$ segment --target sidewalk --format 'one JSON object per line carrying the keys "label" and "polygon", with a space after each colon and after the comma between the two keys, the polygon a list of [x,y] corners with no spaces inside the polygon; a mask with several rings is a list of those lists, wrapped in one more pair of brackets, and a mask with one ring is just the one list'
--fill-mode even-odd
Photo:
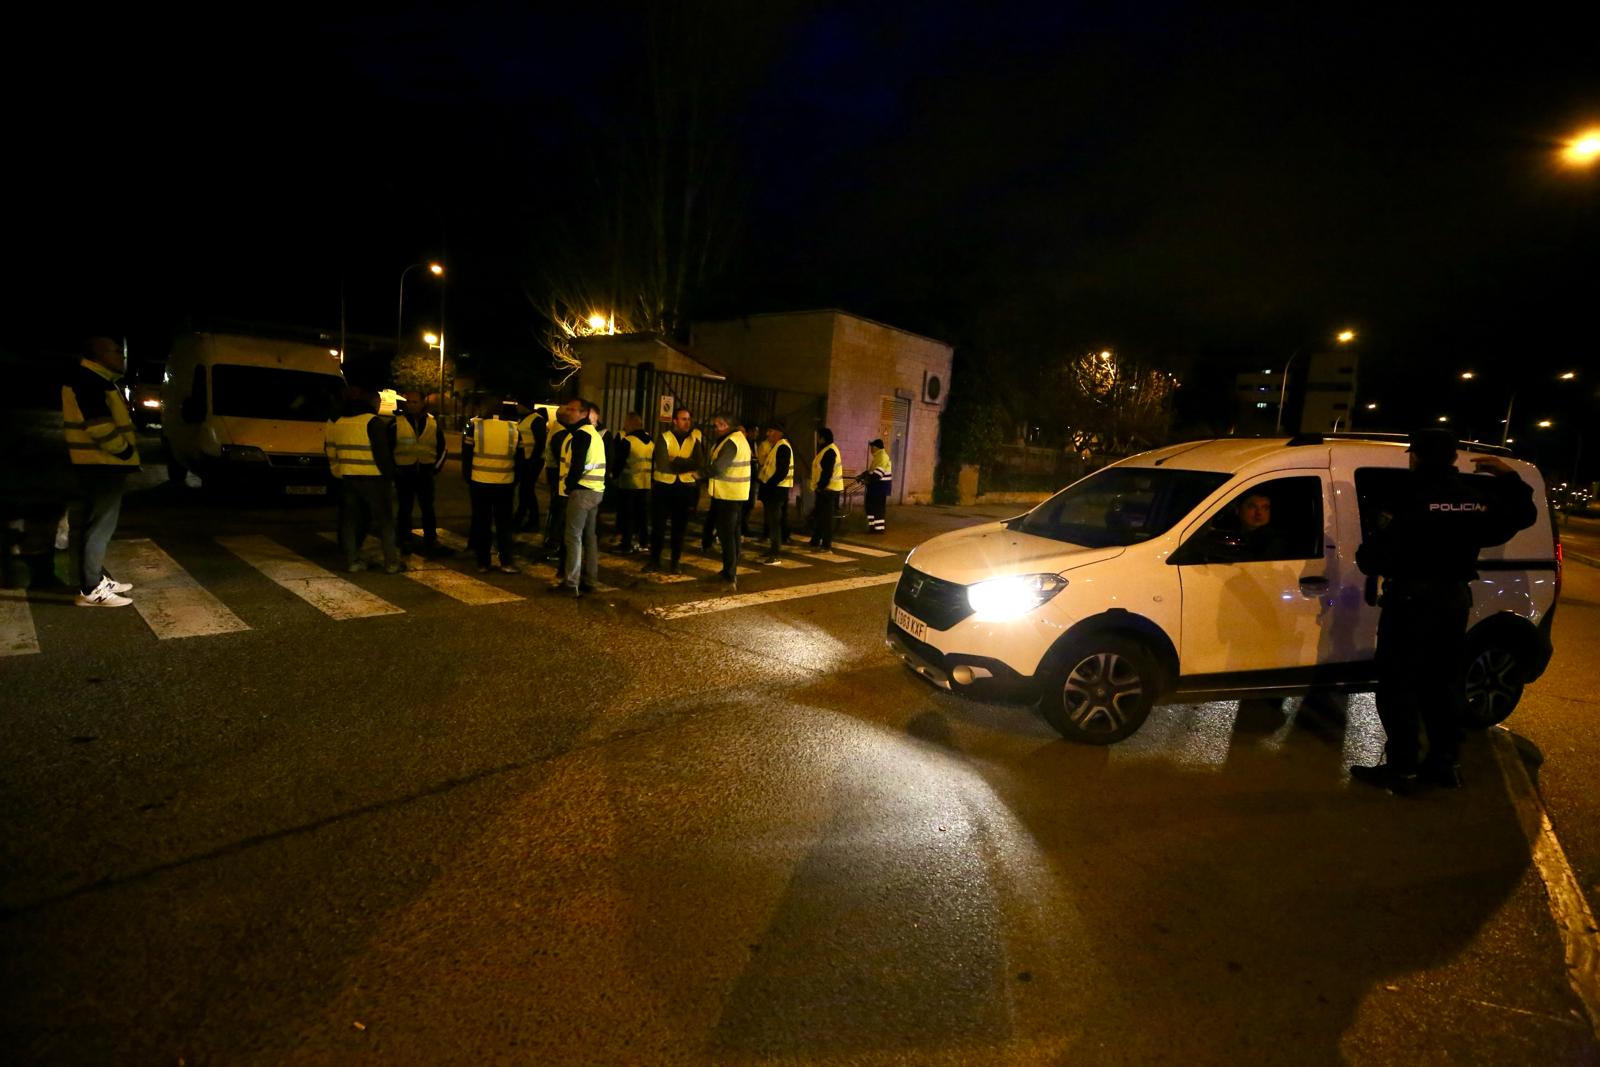
{"label": "sidewalk", "polygon": [[940,534],[966,527],[1013,517],[1029,510],[1029,505],[890,505],[887,514],[887,532],[882,535],[866,534],[864,515],[854,511],[834,528],[837,539],[884,547],[897,551],[907,551]]}
{"label": "sidewalk", "polygon": [[1557,535],[1563,547],[1564,560],[1579,562],[1600,568],[1600,518],[1558,515]]}

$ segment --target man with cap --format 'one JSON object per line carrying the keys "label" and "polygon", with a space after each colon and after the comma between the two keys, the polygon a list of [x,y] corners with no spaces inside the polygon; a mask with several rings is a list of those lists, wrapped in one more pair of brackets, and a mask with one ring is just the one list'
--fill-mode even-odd
{"label": "man with cap", "polygon": [[892,486],[892,463],[881,438],[869,441],[870,459],[867,470],[863,472],[862,479],[865,483],[865,509],[869,534],[886,534],[886,505]]}
{"label": "man with cap", "polygon": [[1537,520],[1532,490],[1503,459],[1482,454],[1471,457],[1477,472],[1493,474],[1492,478],[1469,478],[1456,470],[1457,441],[1447,430],[1425,428],[1410,437],[1410,473],[1392,499],[1381,502],[1374,526],[1358,549],[1355,561],[1364,574],[1382,579],[1376,654],[1378,681],[1376,706],[1387,737],[1385,763],[1350,767],[1353,780],[1406,795],[1420,783],[1453,789],[1461,785],[1459,758],[1465,712],[1466,629],[1472,604],[1471,586],[1480,549],[1500,545]]}

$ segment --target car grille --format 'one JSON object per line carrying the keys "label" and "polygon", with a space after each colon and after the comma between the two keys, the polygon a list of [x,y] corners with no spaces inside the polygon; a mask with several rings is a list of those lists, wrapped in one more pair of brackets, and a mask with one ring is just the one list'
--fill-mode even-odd
{"label": "car grille", "polygon": [[327,472],[329,468],[329,463],[326,455],[268,454],[268,464],[273,467],[301,470]]}
{"label": "car grille", "polygon": [[965,585],[935,578],[907,565],[903,570],[895,591],[894,604],[910,613],[933,629],[944,631],[972,614]]}

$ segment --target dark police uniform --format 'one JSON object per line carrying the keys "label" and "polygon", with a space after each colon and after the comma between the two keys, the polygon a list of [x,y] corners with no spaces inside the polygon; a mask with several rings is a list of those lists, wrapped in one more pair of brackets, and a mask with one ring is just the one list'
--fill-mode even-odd
{"label": "dark police uniform", "polygon": [[[1538,519],[1530,486],[1507,468],[1490,477],[1467,477],[1453,467],[1457,441],[1445,430],[1423,430],[1411,435],[1414,468],[1395,498],[1383,503],[1373,534],[1357,549],[1357,564],[1364,574],[1383,578],[1376,653],[1378,674],[1377,709],[1387,736],[1385,765],[1350,768],[1353,779],[1403,792],[1420,776],[1436,785],[1460,785],[1458,762],[1465,712],[1466,630],[1472,603],[1470,587],[1480,549],[1502,544]],[[1420,760],[1423,730],[1427,740],[1427,759]]]}

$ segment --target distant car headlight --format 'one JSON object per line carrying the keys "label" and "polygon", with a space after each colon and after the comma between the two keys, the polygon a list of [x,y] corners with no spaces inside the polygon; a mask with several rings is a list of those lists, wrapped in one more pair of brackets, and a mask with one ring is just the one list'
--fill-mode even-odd
{"label": "distant car headlight", "polygon": [[141,401],[141,407],[148,409],[158,409],[161,405],[161,401],[157,399],[145,399]]}
{"label": "distant car headlight", "polygon": [[980,582],[968,587],[967,594],[969,603],[979,621],[1011,621],[1022,617],[1045,603],[1068,585],[1067,580],[1056,574],[1036,574],[1003,577]]}

